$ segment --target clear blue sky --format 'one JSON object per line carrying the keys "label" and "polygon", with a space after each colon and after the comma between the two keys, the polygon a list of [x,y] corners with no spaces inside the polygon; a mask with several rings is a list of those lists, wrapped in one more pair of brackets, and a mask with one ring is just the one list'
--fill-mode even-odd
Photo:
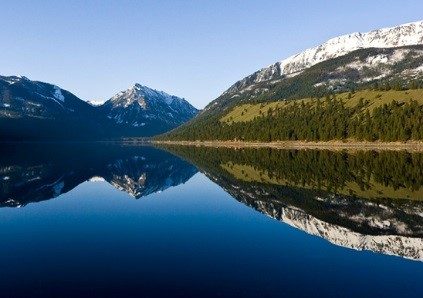
{"label": "clear blue sky", "polygon": [[202,108],[236,81],[257,70],[305,49],[319,44],[333,37],[358,31],[364,32],[423,19],[423,0],[381,1],[281,1],[218,0],[166,1],[75,1],[5,1],[0,0],[0,16],[1,40],[0,75],[24,75],[32,79],[53,83],[74,93],[84,100],[106,100],[118,92],[129,88],[136,82],[185,98],[198,108]]}

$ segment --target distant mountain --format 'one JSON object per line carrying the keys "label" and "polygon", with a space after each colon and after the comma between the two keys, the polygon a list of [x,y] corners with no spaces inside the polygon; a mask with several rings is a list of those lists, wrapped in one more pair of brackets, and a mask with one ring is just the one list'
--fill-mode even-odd
{"label": "distant mountain", "polygon": [[127,135],[137,135],[141,134],[147,136],[165,132],[178,126],[194,117],[199,111],[184,99],[170,95],[162,91],[158,91],[136,83],[134,86],[125,91],[120,92],[100,106],[99,108],[106,117],[114,121],[120,130],[125,130]]}
{"label": "distant mountain", "polygon": [[25,77],[18,76],[5,77],[0,75],[0,93],[1,91],[0,115],[12,118],[27,118],[50,119],[58,119],[63,117],[76,118],[92,114],[95,110],[88,104],[81,100],[71,93],[56,86],[51,84],[36,81],[32,81]]}
{"label": "distant mountain", "polygon": [[32,81],[25,77],[15,76],[8,77],[0,76],[0,135],[4,141],[6,139],[19,140],[46,139],[81,138],[81,139],[104,136],[105,132],[102,126],[102,120],[95,108],[71,93],[57,86],[50,84],[36,81]]}
{"label": "distant mountain", "polygon": [[199,111],[189,104],[186,100],[136,84],[133,88],[118,94],[102,105],[84,101],[67,91],[51,84],[30,80],[26,77],[14,76],[6,77],[0,75],[0,136],[2,140],[32,140],[103,139],[136,136],[149,136],[165,132],[176,127],[195,116]]}

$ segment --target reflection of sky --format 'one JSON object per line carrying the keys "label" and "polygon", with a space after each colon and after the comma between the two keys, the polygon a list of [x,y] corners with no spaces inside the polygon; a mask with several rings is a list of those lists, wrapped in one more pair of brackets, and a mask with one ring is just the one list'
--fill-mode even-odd
{"label": "reflection of sky", "polygon": [[346,291],[352,296],[392,295],[417,296],[422,292],[423,263],[366,252],[359,252],[335,246],[322,239],[308,235],[256,212],[233,199],[219,187],[201,174],[197,174],[185,184],[136,200],[105,182],[88,182],[53,200],[30,204],[22,208],[0,208],[0,288],[18,286],[22,291],[29,287],[38,289],[38,293],[45,293],[46,286],[60,288],[66,286],[76,293],[81,286],[97,291],[104,290],[111,295],[115,289],[123,289],[129,293],[149,292],[166,294],[166,289],[170,289],[172,294],[189,294],[220,293],[257,296],[288,294],[327,294],[344,296]]}

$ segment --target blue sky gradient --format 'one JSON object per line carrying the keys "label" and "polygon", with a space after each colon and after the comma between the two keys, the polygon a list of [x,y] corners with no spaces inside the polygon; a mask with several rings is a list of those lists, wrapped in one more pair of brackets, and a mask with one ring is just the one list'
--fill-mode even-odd
{"label": "blue sky gradient", "polygon": [[50,82],[70,91],[85,100],[107,100],[116,93],[132,86],[135,82],[185,98],[198,108],[202,108],[238,80],[261,68],[308,48],[315,46],[333,37],[358,31],[365,32],[375,29],[394,26],[423,19],[423,1],[404,0],[400,1],[265,1],[235,0],[193,1],[42,1],[0,1],[0,25],[2,29],[0,64],[0,75],[24,75],[34,80]]}

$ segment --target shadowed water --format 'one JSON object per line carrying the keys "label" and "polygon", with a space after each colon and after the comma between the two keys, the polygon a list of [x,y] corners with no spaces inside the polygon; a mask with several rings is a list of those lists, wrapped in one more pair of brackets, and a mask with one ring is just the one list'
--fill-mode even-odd
{"label": "shadowed water", "polygon": [[423,276],[423,186],[422,154],[402,152],[337,152],[312,150],[232,149],[224,148],[170,147],[162,148],[90,144],[21,144],[17,145],[2,145],[0,159],[0,250],[0,290],[8,296],[68,296],[83,295],[120,296],[207,296],[278,297],[285,295],[304,296],[419,296],[423,288],[420,281]]}

